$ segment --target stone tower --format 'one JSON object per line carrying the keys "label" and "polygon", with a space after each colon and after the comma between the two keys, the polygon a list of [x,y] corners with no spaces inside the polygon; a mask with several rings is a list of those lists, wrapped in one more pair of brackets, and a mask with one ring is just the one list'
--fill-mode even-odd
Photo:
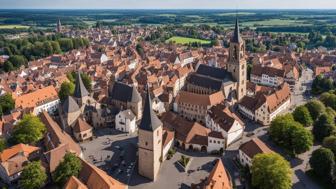
{"label": "stone tower", "polygon": [[144,106],[143,115],[139,126],[138,139],[138,154],[139,152],[138,161],[139,164],[138,169],[139,174],[152,180],[155,181],[157,177],[160,167],[162,159],[162,123],[159,119],[154,112],[152,108],[151,99],[149,91],[147,86],[147,93]]}
{"label": "stone tower", "polygon": [[89,100],[89,93],[86,88],[82,80],[80,72],[78,71],[76,79],[76,82],[75,89],[73,97],[74,97],[78,105],[81,107],[85,104],[87,104]]}
{"label": "stone tower", "polygon": [[240,34],[239,28],[238,17],[236,20],[235,29],[232,37],[230,41],[229,54],[228,70],[236,81],[237,83],[237,99],[238,101],[243,98],[246,94],[246,87],[247,71],[245,55],[245,43],[241,37]]}
{"label": "stone tower", "polygon": [[61,21],[59,20],[58,20],[56,29],[57,33],[61,33],[62,31]]}

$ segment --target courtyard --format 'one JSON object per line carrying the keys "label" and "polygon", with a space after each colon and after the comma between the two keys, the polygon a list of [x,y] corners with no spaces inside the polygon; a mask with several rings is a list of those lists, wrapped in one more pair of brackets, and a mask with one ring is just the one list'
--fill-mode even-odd
{"label": "courtyard", "polygon": [[[176,154],[169,160],[165,160],[162,165],[157,180],[154,182],[139,175],[137,171],[137,135],[127,135],[113,129],[107,128],[100,129],[95,132],[95,137],[93,140],[84,142],[80,144],[83,151],[84,157],[86,160],[105,171],[111,176],[121,182],[129,185],[129,188],[136,189],[159,188],[165,189],[178,188],[189,188],[192,183],[198,183],[203,179],[207,177],[212,169],[218,156],[212,156],[205,153],[197,152],[193,152],[177,150]],[[182,155],[192,158],[191,159],[187,172],[184,172],[176,162],[181,158]]]}

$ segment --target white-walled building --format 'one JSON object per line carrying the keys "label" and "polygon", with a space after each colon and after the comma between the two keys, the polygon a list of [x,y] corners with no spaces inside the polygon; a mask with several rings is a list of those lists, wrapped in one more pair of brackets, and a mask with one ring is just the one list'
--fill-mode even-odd
{"label": "white-walled building", "polygon": [[261,65],[254,65],[251,72],[251,82],[258,84],[269,86],[276,87],[280,86],[284,81],[285,74],[285,70],[272,67],[265,66]]}
{"label": "white-walled building", "polygon": [[127,110],[121,111],[116,115],[115,122],[115,128],[120,131],[128,133],[133,133],[137,130],[136,121],[136,117],[132,111],[128,109]]}
{"label": "white-walled building", "polygon": [[225,148],[242,137],[244,132],[244,124],[237,115],[230,111],[229,108],[222,104],[221,104],[214,106],[208,110],[206,117],[206,127],[210,129],[211,131],[220,132],[225,140]]}
{"label": "white-walled building", "polygon": [[43,88],[27,94],[20,96],[15,99],[15,108],[24,110],[25,109],[30,109],[34,115],[37,115],[44,111],[46,111],[51,114],[57,111],[58,105],[60,104],[60,100],[58,96],[58,94],[56,90],[53,86],[50,86]]}
{"label": "white-walled building", "polygon": [[165,106],[164,102],[163,102],[157,97],[156,96],[153,100],[152,107],[154,111],[155,112],[160,115],[161,114],[165,112],[166,112]]}
{"label": "white-walled building", "polygon": [[225,149],[226,141],[225,137],[223,136],[221,132],[213,131],[208,134],[208,142],[207,151],[208,153],[217,152],[223,151]]}
{"label": "white-walled building", "polygon": [[273,93],[269,94],[264,92],[260,92],[253,96],[245,96],[241,101],[238,106],[239,110],[243,115],[249,119],[260,123],[264,125],[269,125],[274,118],[278,115],[285,112],[290,107],[291,103],[291,94],[289,85],[285,82],[278,90],[274,91],[269,91]]}
{"label": "white-walled building", "polygon": [[254,138],[249,141],[245,143],[240,146],[239,151],[238,158],[240,162],[243,166],[247,166],[251,167],[252,165],[252,160],[254,156],[260,153],[273,153],[273,151],[272,150],[268,148],[269,147],[258,138]]}

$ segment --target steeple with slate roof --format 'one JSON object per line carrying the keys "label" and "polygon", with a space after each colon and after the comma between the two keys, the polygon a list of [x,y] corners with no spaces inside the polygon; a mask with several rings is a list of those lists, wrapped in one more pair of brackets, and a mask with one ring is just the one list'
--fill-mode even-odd
{"label": "steeple with slate roof", "polygon": [[235,29],[232,37],[230,42],[235,43],[239,43],[243,42],[243,40],[240,35],[240,31],[239,26],[238,17],[236,17]]}
{"label": "steeple with slate roof", "polygon": [[159,127],[163,125],[161,121],[157,116],[153,110],[152,108],[152,104],[150,95],[148,87],[146,87],[146,91],[147,91],[144,108],[142,118],[140,123],[139,128],[140,129],[148,131],[153,131],[157,129]]}
{"label": "steeple with slate roof", "polygon": [[56,31],[59,33],[62,31],[62,28],[60,19],[58,19]]}
{"label": "steeple with slate roof", "polygon": [[74,94],[73,96],[76,98],[82,98],[89,95],[89,93],[85,87],[85,86],[83,82],[81,77],[81,73],[78,71],[76,79],[76,84]]}

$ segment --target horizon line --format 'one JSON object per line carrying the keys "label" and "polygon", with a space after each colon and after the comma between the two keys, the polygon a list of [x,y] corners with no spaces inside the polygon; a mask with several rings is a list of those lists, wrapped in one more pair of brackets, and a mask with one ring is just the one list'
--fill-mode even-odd
{"label": "horizon line", "polygon": [[336,8],[321,8],[317,9],[311,8],[261,8],[263,9],[255,8],[243,8],[239,9],[231,8],[220,9],[210,8],[176,8],[172,9],[158,8],[0,8],[0,12],[2,10],[166,10],[170,11],[177,10],[210,10],[229,11],[253,10],[251,11],[260,10],[309,10],[313,11],[317,10],[327,10],[336,11]]}

